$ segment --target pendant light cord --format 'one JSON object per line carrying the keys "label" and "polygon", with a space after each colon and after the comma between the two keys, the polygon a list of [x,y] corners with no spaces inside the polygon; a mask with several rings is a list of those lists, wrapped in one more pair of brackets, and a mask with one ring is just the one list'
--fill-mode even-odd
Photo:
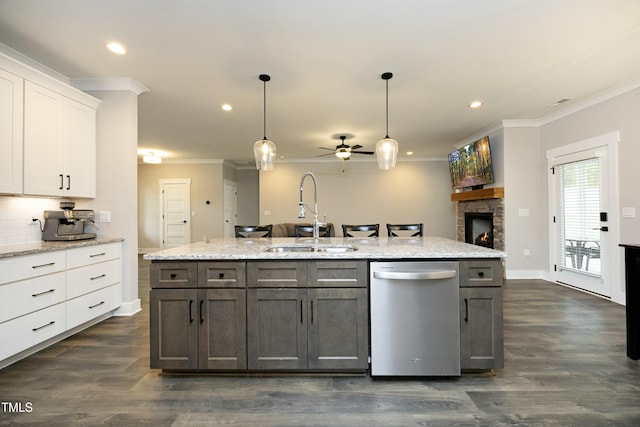
{"label": "pendant light cord", "polygon": [[388,111],[389,109],[389,98],[388,83],[389,83],[388,79],[385,80],[386,84],[386,134],[385,138],[387,139],[389,138],[388,131],[389,125],[388,127],[389,119]]}
{"label": "pendant light cord", "polygon": [[263,139],[267,141],[266,132],[266,81],[267,80],[263,81],[263,131],[264,135]]}

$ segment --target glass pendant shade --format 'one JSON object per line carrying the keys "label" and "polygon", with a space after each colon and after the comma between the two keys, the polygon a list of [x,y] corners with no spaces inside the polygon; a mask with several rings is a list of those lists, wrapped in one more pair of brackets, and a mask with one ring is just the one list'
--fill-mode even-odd
{"label": "glass pendant shade", "polygon": [[257,141],[254,145],[254,155],[256,163],[256,169],[265,171],[273,170],[275,161],[276,153],[276,147],[274,143],[269,140],[265,138]]}
{"label": "glass pendant shade", "polygon": [[376,154],[378,165],[379,170],[388,170],[395,167],[396,162],[397,158],[398,148],[398,142],[388,136],[383,139],[377,142],[376,147]]}

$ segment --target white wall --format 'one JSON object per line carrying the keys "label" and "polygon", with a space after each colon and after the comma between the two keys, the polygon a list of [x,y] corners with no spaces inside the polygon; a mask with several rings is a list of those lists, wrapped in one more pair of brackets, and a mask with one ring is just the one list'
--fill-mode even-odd
{"label": "white wall", "polygon": [[[300,180],[305,172],[310,171],[315,174],[318,182],[318,204],[321,221],[325,215],[328,222],[334,223],[337,235],[341,235],[341,224],[379,223],[384,231],[386,223],[424,223],[425,235],[433,235],[456,239],[455,204],[450,200],[451,186],[447,160],[399,161],[395,169],[380,172],[375,161],[361,161],[351,160],[347,162],[278,162],[273,171],[260,172],[260,224],[305,221],[297,218]],[[313,185],[310,178],[304,182],[304,202],[313,207]],[[307,212],[307,221],[312,221],[312,212]]]}
{"label": "white wall", "polygon": [[[190,226],[191,237],[192,241],[200,241],[204,235],[208,238],[224,237],[224,214],[223,165],[221,161],[212,163],[176,164],[166,163],[157,165],[140,163],[138,167],[138,198],[139,214],[137,218],[139,226],[139,247],[144,252],[161,249],[160,237],[161,220],[159,179],[191,179],[191,209],[196,215],[191,217]],[[211,204],[206,204],[207,199]]]}
{"label": "white wall", "polygon": [[123,304],[116,314],[127,315],[137,312],[140,308],[140,300],[138,296],[138,265],[137,194],[137,160],[138,94],[128,90],[90,92],[92,95],[102,100],[97,117],[97,198],[83,201],[81,206],[99,211],[111,211],[111,223],[99,223],[98,236],[124,237],[122,257],[123,270],[122,279],[122,294]]}
{"label": "white wall", "polygon": [[[618,183],[619,205],[616,210],[618,214],[620,243],[640,243],[640,191],[638,187],[638,160],[640,156],[640,89],[636,89],[630,91],[598,103],[588,108],[550,122],[541,127],[541,150],[543,154],[548,150],[613,132],[619,132],[620,138],[618,145]],[[625,294],[624,287],[623,250],[620,248],[613,256],[618,265],[615,269],[612,300],[623,303]],[[637,218],[621,218],[622,207],[636,207]],[[548,248],[549,221],[543,224],[542,235]],[[548,198],[546,191],[544,198]]]}

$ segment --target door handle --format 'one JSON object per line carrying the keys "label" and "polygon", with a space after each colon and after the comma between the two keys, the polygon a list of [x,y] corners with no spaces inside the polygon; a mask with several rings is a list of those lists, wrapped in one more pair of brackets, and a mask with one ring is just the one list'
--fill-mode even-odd
{"label": "door handle", "polygon": [[608,226],[603,226],[598,228],[594,228],[591,230],[597,230],[605,232],[606,232],[610,231],[608,230]]}

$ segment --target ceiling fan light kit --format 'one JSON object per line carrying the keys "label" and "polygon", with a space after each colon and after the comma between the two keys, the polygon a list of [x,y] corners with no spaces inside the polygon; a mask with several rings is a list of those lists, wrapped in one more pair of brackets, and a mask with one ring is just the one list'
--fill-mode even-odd
{"label": "ceiling fan light kit", "polygon": [[263,83],[263,125],[264,135],[263,139],[256,141],[254,145],[254,154],[257,170],[262,170],[264,171],[273,170],[276,154],[276,145],[266,137],[266,82],[270,81],[270,76],[266,74],[262,74],[258,77]]}
{"label": "ceiling fan light kit", "polygon": [[388,126],[388,82],[393,76],[393,74],[389,72],[385,72],[380,76],[386,83],[386,136],[376,144],[376,155],[378,163],[378,168],[381,170],[388,170],[395,167],[398,150],[398,143],[396,140],[389,137]]}

